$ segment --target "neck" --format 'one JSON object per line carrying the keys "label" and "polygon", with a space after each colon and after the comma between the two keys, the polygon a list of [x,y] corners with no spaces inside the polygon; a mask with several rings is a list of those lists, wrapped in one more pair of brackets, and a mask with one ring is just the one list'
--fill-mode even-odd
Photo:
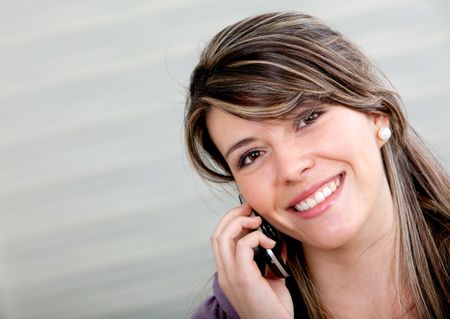
{"label": "neck", "polygon": [[400,312],[399,302],[397,297],[399,288],[396,282],[395,274],[396,238],[394,211],[392,205],[383,206],[384,211],[372,216],[384,216],[383,219],[369,221],[370,228],[361,230],[351,241],[336,249],[324,249],[304,246],[304,252],[310,274],[315,284],[321,301],[329,313],[333,314],[333,318],[391,318]]}
{"label": "neck", "polygon": [[305,255],[311,275],[319,293],[319,297],[328,311],[334,315],[341,314],[342,318],[368,318],[372,316],[378,318],[391,317],[398,288],[395,284],[394,269],[394,251],[395,247],[394,232],[389,232],[378,238],[372,243],[365,246],[344,248],[331,252],[317,251],[313,253],[305,248]]}

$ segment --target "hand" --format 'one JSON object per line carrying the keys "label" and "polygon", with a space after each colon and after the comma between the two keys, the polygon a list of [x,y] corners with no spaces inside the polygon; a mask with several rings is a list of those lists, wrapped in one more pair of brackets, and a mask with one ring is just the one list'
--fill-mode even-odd
{"label": "hand", "polygon": [[[254,255],[253,249],[259,245],[267,249],[275,247],[275,242],[259,231],[254,231],[261,223],[261,217],[249,216],[252,210],[248,204],[244,204],[228,212],[219,223],[211,238],[214,256],[218,273],[218,282],[222,290],[241,318],[293,318],[293,303],[289,292],[285,285],[285,279],[277,277],[270,273],[263,277],[253,259]],[[284,249],[284,257],[286,257],[286,249]]]}

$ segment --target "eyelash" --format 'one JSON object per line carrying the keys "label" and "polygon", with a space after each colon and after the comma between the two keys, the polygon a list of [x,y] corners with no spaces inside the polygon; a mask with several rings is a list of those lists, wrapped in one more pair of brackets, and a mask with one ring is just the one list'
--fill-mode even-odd
{"label": "eyelash", "polygon": [[[306,113],[306,116],[305,114],[301,114],[295,122],[295,126],[297,129],[301,129],[314,123],[325,111],[323,110],[319,110],[315,109],[317,110],[312,110]],[[250,156],[253,155],[257,154],[257,158],[261,155],[262,151],[253,149],[245,152],[239,158],[237,167],[240,169],[245,167],[253,163],[254,160],[256,160],[255,158],[249,163],[245,163],[247,159],[250,159]],[[304,124],[301,123],[303,122]]]}
{"label": "eyelash", "polygon": [[239,170],[240,169],[251,164],[255,159],[254,159],[249,163],[245,163],[246,160],[250,158],[251,155],[257,153],[259,158],[261,151],[257,150],[251,150],[247,151],[243,154],[240,156],[237,167],[238,166]]}
{"label": "eyelash", "polygon": [[[310,111],[305,114],[301,114],[298,118],[295,123],[295,126],[297,129],[301,129],[314,123],[325,111],[320,109],[316,109]],[[304,123],[302,126],[302,122]]]}

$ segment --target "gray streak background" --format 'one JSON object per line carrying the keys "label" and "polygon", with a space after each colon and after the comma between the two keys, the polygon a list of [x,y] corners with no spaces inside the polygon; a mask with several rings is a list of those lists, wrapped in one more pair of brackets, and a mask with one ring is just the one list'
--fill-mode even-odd
{"label": "gray streak background", "polygon": [[447,168],[450,161],[449,107],[450,95],[450,7],[446,0],[284,1],[251,0],[231,1],[184,0],[153,1],[85,0],[76,1],[32,0],[0,1],[0,318],[12,319],[97,318],[188,318],[194,307],[209,293],[208,278],[215,272],[209,246],[209,236],[224,211],[237,203],[234,194],[208,188],[189,167],[184,154],[182,128],[185,91],[190,73],[205,42],[224,26],[247,16],[276,9],[298,9],[318,16],[344,33],[380,65],[404,98],[410,120],[437,153]]}

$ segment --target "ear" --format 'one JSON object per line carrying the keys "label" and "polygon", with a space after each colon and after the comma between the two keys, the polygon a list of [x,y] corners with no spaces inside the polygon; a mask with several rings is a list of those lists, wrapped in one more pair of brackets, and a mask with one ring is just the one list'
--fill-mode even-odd
{"label": "ear", "polygon": [[374,128],[374,132],[377,143],[380,148],[386,143],[389,138],[390,137],[384,138],[383,139],[380,133],[384,130],[387,129],[390,129],[390,122],[389,118],[385,114],[379,113],[375,113],[371,115],[371,120]]}

